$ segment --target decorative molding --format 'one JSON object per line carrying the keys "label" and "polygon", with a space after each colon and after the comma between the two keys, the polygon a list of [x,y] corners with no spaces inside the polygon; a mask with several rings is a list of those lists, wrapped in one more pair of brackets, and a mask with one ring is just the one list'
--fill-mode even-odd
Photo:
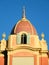
{"label": "decorative molding", "polygon": [[20,47],[12,48],[6,48],[6,50],[11,51],[22,49],[27,49],[33,51],[40,51],[42,49],[38,48],[33,48],[29,46],[18,46]]}

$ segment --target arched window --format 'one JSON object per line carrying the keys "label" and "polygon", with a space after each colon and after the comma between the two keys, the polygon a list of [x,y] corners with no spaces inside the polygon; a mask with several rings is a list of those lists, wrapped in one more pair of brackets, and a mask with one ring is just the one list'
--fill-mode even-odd
{"label": "arched window", "polygon": [[24,32],[21,36],[21,44],[27,44],[27,36]]}

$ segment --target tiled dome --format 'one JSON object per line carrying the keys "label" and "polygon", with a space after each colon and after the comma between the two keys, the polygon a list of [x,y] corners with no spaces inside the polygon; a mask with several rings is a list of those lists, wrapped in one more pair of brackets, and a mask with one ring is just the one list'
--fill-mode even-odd
{"label": "tiled dome", "polygon": [[27,18],[21,18],[23,19],[19,21],[16,25],[14,29],[14,34],[16,34],[20,32],[24,31],[28,33],[36,35],[34,34],[36,34],[36,30],[35,29],[33,25],[32,27],[32,24],[27,20],[25,19]]}
{"label": "tiled dome", "polygon": [[23,31],[24,32],[25,32],[35,35],[36,33],[36,29],[35,31],[34,25],[33,27],[29,20],[26,19],[25,13],[25,9],[23,9],[23,12],[22,19],[19,21],[18,22],[14,27],[12,30],[11,34],[16,34]]}

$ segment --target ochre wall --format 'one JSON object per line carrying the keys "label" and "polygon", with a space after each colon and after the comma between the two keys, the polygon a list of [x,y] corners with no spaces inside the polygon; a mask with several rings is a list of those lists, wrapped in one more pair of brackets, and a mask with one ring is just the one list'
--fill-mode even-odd
{"label": "ochre wall", "polygon": [[34,65],[37,65],[37,56],[34,54],[27,52],[16,52],[18,53],[10,54],[9,57],[9,65],[12,65],[12,61],[13,57],[34,57],[34,62],[35,60]]}
{"label": "ochre wall", "polygon": [[46,57],[40,57],[39,61],[40,65],[48,65],[48,58]]}
{"label": "ochre wall", "polygon": [[0,65],[4,65],[4,55],[0,54]]}

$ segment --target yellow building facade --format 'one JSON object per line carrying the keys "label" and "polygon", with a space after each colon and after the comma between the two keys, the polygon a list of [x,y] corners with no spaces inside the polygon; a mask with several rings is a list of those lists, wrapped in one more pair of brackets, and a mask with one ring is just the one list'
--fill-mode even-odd
{"label": "yellow building facade", "polygon": [[2,36],[2,40],[0,42],[0,65],[48,65],[49,61],[49,55],[48,46],[46,40],[44,38],[44,34],[42,33],[41,35],[42,39],[40,40],[36,30],[35,28],[27,18],[26,19],[25,13],[25,9],[23,9],[22,19],[18,21],[18,22],[14,27],[12,30],[10,35],[8,36],[8,40],[5,40],[6,34],[5,36],[5,32]]}

